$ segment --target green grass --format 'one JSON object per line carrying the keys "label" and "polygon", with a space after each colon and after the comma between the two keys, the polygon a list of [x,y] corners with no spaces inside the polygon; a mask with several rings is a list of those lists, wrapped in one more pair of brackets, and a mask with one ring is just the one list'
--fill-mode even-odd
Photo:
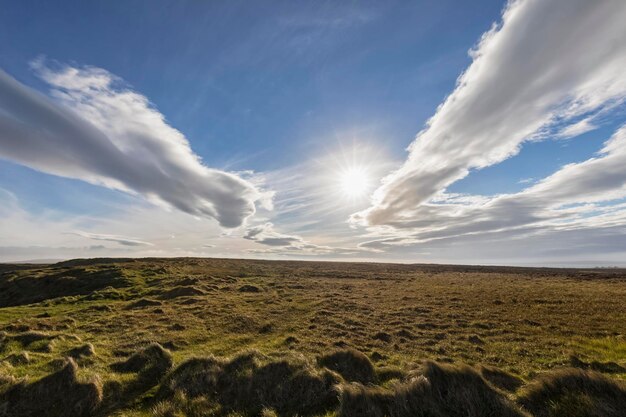
{"label": "green grass", "polygon": [[[251,348],[271,357],[299,354],[313,362],[332,351],[349,348],[366,354],[377,369],[397,369],[408,374],[426,360],[498,367],[530,381],[539,374],[569,365],[572,354],[587,362],[613,362],[626,367],[626,302],[626,272],[619,270],[566,270],[308,262],[280,262],[215,259],[148,259],[122,261],[74,261],[55,265],[0,269],[0,329],[8,338],[0,344],[0,375],[31,382],[57,371],[70,350],[91,342],[96,355],[77,358],[79,379],[86,381],[97,377],[107,393],[107,383],[124,388],[132,383],[136,375],[115,373],[109,366],[156,342],[170,349],[175,366],[192,357],[232,357]],[[109,415],[154,416],[154,387],[112,406]],[[41,331],[52,338],[25,345],[11,338],[26,331]],[[2,359],[28,351],[30,363],[11,366]],[[154,305],[132,308],[140,300],[151,300]],[[625,379],[626,372],[610,374],[612,379]],[[202,407],[190,399],[185,407]],[[380,381],[387,390],[394,384]]]}
{"label": "green grass", "polygon": [[620,336],[612,336],[614,337],[609,337],[593,339],[584,339],[578,342],[574,342],[573,349],[580,352],[587,358],[593,358],[605,362],[609,361],[616,362],[624,361],[626,357],[626,341]]}

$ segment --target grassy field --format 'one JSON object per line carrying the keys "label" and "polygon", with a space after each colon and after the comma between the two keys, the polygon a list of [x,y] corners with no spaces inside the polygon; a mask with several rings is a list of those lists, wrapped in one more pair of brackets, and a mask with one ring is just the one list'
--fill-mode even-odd
{"label": "grassy field", "polygon": [[101,260],[71,261],[53,265],[0,265],[0,416],[314,416],[626,416],[626,288],[626,271],[609,269],[571,270],[521,268],[200,259]]}

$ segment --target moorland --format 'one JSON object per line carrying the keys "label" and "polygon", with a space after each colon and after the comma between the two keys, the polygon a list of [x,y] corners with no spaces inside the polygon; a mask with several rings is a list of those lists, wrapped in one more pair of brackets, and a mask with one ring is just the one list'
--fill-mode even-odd
{"label": "moorland", "polygon": [[617,269],[567,269],[281,261],[181,258],[177,259],[105,259],[75,260],[46,265],[0,265],[0,416],[195,416],[336,416],[340,417],[477,416],[578,416],[617,417],[626,415],[626,270]]}

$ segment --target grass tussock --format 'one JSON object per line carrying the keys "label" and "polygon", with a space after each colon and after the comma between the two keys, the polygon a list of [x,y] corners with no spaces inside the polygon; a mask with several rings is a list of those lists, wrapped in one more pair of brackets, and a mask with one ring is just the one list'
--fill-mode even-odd
{"label": "grass tussock", "polygon": [[138,300],[127,305],[126,308],[127,310],[143,308],[147,307],[160,306],[163,304],[161,301],[144,298],[142,298]]}
{"label": "grass tussock", "polygon": [[178,286],[159,294],[159,298],[165,300],[169,300],[181,297],[201,296],[206,294],[205,290],[192,286]]}
{"label": "grass tussock", "polygon": [[483,378],[496,387],[505,391],[514,392],[524,384],[524,381],[519,377],[503,370],[489,365],[480,365],[478,369]]}
{"label": "grass tussock", "polygon": [[623,417],[626,412],[626,387],[622,382],[611,379],[597,372],[571,368],[556,371],[542,375],[522,389],[518,402],[535,417]]}
{"label": "grass tussock", "polygon": [[152,417],[176,417],[180,416],[189,417],[208,417],[218,415],[220,411],[220,407],[211,402],[204,397],[199,397],[191,398],[179,391],[170,399],[158,402],[155,406],[153,406],[150,413]]}
{"label": "grass tussock", "polygon": [[154,343],[130,356],[127,360],[115,363],[111,365],[111,369],[117,372],[124,373],[137,373],[139,382],[145,386],[153,386],[169,371],[173,363],[172,354],[158,343]]}
{"label": "grass tussock", "polygon": [[572,367],[583,369],[587,369],[599,372],[608,373],[626,373],[626,368],[613,361],[604,362],[596,361],[586,362],[573,355],[570,358],[570,363]]}
{"label": "grass tussock", "polygon": [[95,349],[92,343],[86,343],[86,344],[73,348],[68,351],[68,356],[71,356],[72,358],[79,359],[85,357],[95,356]]}
{"label": "grass tussock", "polygon": [[6,335],[2,340],[7,342],[11,341],[15,341],[26,347],[36,342],[53,339],[55,337],[50,335],[49,334],[37,331],[27,331],[12,335]]}
{"label": "grass tussock", "polygon": [[364,384],[371,384],[377,382],[377,374],[375,369],[369,358],[364,354],[354,349],[345,349],[321,356],[318,361],[320,365],[338,373],[347,381],[354,382],[358,382]]}
{"label": "grass tussock", "polygon": [[237,356],[230,360],[221,359],[213,357],[191,359],[183,363],[170,373],[163,382],[156,397],[164,399],[171,398],[181,392],[188,398],[204,397],[216,402],[225,410],[244,413],[248,415],[258,415],[266,407],[272,408],[279,416],[303,416],[316,415],[335,408],[338,403],[338,393],[335,386],[342,380],[335,373],[322,369],[317,369],[303,357],[293,357],[271,360],[257,352],[251,351]]}
{"label": "grass tussock", "polygon": [[68,359],[62,369],[30,384],[19,382],[13,385],[0,395],[0,416],[10,417],[14,416],[29,417],[73,417],[92,416],[102,400],[102,390],[99,382],[95,380],[88,382],[80,382],[77,377],[78,366],[73,360]]}
{"label": "grass tussock", "polygon": [[15,384],[16,380],[13,376],[7,375],[6,375],[2,372],[2,368],[0,368],[0,391],[4,389],[4,387],[9,386]]}
{"label": "grass tussock", "polygon": [[476,370],[468,366],[454,366],[427,362],[419,373],[414,375],[406,382],[397,384],[390,389],[378,387],[366,387],[361,384],[351,384],[343,387],[339,417],[434,417],[455,416],[478,417],[488,416],[511,417],[522,417],[526,415],[501,392],[489,385]]}
{"label": "grass tussock", "polygon": [[6,362],[13,366],[17,366],[26,364],[30,362],[31,360],[29,353],[25,351],[21,351],[23,352],[16,353],[9,355],[3,359],[1,360]]}

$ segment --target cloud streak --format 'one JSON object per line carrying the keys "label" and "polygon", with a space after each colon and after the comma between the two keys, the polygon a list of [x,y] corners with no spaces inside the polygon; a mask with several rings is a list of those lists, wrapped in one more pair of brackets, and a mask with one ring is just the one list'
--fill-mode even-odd
{"label": "cloud streak", "polygon": [[341,254],[345,255],[368,251],[373,251],[373,249],[365,248],[349,248],[318,245],[307,241],[302,237],[295,235],[289,235],[275,231],[273,224],[269,222],[264,224],[259,225],[248,228],[242,238],[270,247],[267,249],[254,249],[247,251],[250,253],[267,254],[278,253],[292,253],[296,252],[305,255],[326,255]]}
{"label": "cloud streak", "polygon": [[[626,3],[619,0],[592,2],[584,0],[557,0],[553,1],[521,0],[509,2],[503,13],[502,22],[486,33],[472,52],[473,62],[459,78],[456,88],[440,106],[425,128],[410,146],[408,159],[399,169],[385,178],[382,185],[374,194],[371,207],[352,216],[352,222],[373,226],[386,225],[400,229],[434,221],[423,214],[435,209],[427,203],[452,183],[468,175],[471,169],[478,169],[498,163],[516,154],[524,142],[545,137],[546,131],[557,125],[565,138],[594,128],[591,122],[594,116],[623,102],[626,96],[626,24]],[[436,217],[455,216],[448,209]]]}
{"label": "cloud streak", "polygon": [[123,86],[120,80],[103,69],[63,67],[55,71],[36,62],[35,68],[44,80],[51,85],[54,101],[21,84],[0,70],[0,157],[49,174],[72,178],[142,196],[152,202],[174,208],[195,216],[216,219],[222,227],[238,227],[255,212],[255,202],[262,198],[262,194],[255,186],[235,175],[207,167],[191,149],[188,141],[182,133],[167,124],[163,115],[152,106],[146,97]]}
{"label": "cloud streak", "polygon": [[472,235],[482,235],[505,232],[508,238],[525,236],[531,233],[546,233],[564,231],[617,228],[623,230],[626,225],[626,205],[619,202],[626,197],[626,125],[614,133],[597,155],[585,161],[566,165],[550,176],[518,193],[500,195],[493,197],[443,195],[415,209],[416,218],[391,224],[394,229],[381,232],[383,237],[363,243],[362,247],[381,249],[385,247],[411,245]]}
{"label": "cloud streak", "polygon": [[155,246],[151,243],[135,238],[123,236],[106,234],[102,234],[92,233],[81,231],[75,231],[73,232],[68,232],[68,234],[72,234],[78,236],[94,240],[115,242],[120,244],[124,246]]}

